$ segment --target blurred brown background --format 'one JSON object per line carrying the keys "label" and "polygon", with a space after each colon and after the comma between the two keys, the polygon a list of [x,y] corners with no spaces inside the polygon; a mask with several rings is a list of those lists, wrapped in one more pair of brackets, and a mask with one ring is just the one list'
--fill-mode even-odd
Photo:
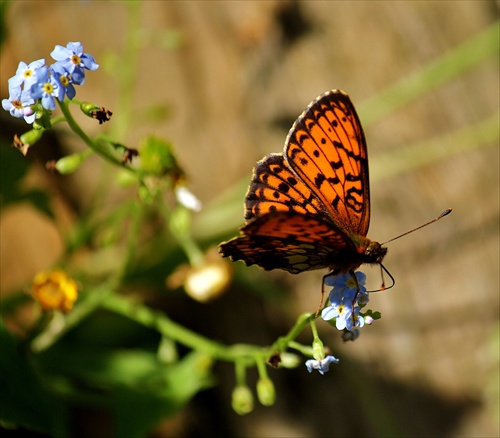
{"label": "blurred brown background", "polygon": [[[385,264],[398,283],[392,290],[371,296],[372,307],[382,312],[383,319],[364,331],[358,341],[342,346],[335,332],[320,323],[324,339],[344,361],[327,376],[306,376],[320,391],[306,391],[305,384],[283,376],[281,383],[293,393],[299,385],[301,397],[278,392],[278,405],[274,408],[260,408],[244,419],[227,413],[228,428],[243,436],[311,436],[318,433],[317,425],[327,419],[332,425],[323,436],[357,436],[353,429],[336,429],[339,405],[355,418],[358,410],[367,409],[337,390],[344,375],[341,367],[359,366],[359,381],[343,382],[344,389],[358,385],[370,392],[383,381],[389,382],[387,406],[398,406],[398,396],[416,400],[414,413],[415,429],[452,436],[499,436],[498,392],[499,242],[499,143],[448,157],[388,178],[377,156],[463,128],[495,114],[499,106],[498,58],[489,60],[376,123],[365,127],[371,164],[372,224],[368,237],[383,242],[434,217],[447,207],[453,207],[454,213],[437,224],[390,244]],[[497,1],[426,2],[152,2],[139,3],[135,16],[143,29],[138,82],[133,103],[137,115],[122,141],[132,147],[146,134],[155,133],[172,141],[190,178],[190,187],[207,206],[243,178],[249,180],[254,163],[268,152],[280,152],[289,126],[313,98],[332,87],[345,90],[357,105],[423,67],[480,32],[499,19]],[[54,45],[81,40],[86,51],[94,55],[102,70],[90,74],[78,97],[119,111],[109,54],[115,54],[118,68],[128,29],[125,5],[118,2],[38,2],[17,1],[8,10],[7,44],[2,48],[0,72],[2,98],[7,97],[7,79],[15,73],[17,62],[49,57]],[[36,271],[47,267],[60,255],[62,245],[52,224],[26,206],[3,210],[1,220],[1,283],[2,291],[29,280]],[[315,271],[298,277],[249,269],[261,282],[278,277],[290,285],[290,315],[316,308],[321,274]],[[93,166],[88,164],[69,179],[73,202],[85,206],[93,189]],[[169,118],[160,124],[144,122],[144,112],[156,105],[167,105]],[[171,28],[180,39],[179,49],[166,50],[155,34]],[[31,184],[53,188],[51,178],[41,165],[30,174]],[[60,222],[71,223],[71,209],[61,201]],[[226,218],[234,223],[234,232],[243,219],[242,206],[239,218]],[[432,414],[448,419],[444,426]],[[89,122],[88,128],[94,132],[101,128]],[[430,423],[426,430],[417,426],[422,421]],[[197,225],[204,228],[202,212]],[[313,417],[296,413],[314,411]]]}

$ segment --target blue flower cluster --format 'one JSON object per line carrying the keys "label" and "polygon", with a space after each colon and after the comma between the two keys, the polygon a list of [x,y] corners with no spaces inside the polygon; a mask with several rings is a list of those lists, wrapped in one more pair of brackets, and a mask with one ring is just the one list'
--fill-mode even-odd
{"label": "blue flower cluster", "polygon": [[[325,284],[332,287],[329,297],[329,301],[330,305],[324,308],[321,315],[324,320],[334,322],[337,329],[344,332],[342,336],[344,341],[355,340],[359,335],[359,331],[357,327],[361,328],[366,324],[371,324],[374,319],[371,311],[365,312],[364,317],[359,311],[368,303],[369,297],[365,287],[366,275],[361,272],[355,272],[356,279],[350,273],[329,277],[325,280]],[[321,342],[321,346],[319,354],[313,354],[313,359],[307,360],[305,364],[310,373],[315,369],[322,374],[326,373],[332,363],[338,363],[340,360],[331,355],[325,356]]]}
{"label": "blue flower cluster", "polygon": [[363,327],[365,323],[365,318],[360,315],[360,310],[369,302],[369,297],[365,287],[366,275],[361,272],[355,272],[356,280],[348,273],[346,274],[327,278],[325,284],[332,287],[329,297],[330,305],[323,309],[321,316],[326,322],[335,319],[335,325],[338,330],[345,330],[355,333],[355,327]]}
{"label": "blue flower cluster", "polygon": [[40,99],[42,107],[47,110],[54,110],[56,106],[55,99],[63,101],[66,95],[71,101],[76,93],[74,85],[82,85],[85,80],[85,70],[96,70],[99,66],[91,55],[84,53],[82,44],[78,42],[69,42],[66,47],[57,45],[50,55],[57,62],[49,66],[45,66],[45,59],[39,59],[28,64],[20,62],[15,76],[11,77],[8,82],[9,86],[9,99],[2,99],[2,107],[14,117],[19,118],[24,118],[26,122],[30,124],[34,122],[36,115],[35,103]]}

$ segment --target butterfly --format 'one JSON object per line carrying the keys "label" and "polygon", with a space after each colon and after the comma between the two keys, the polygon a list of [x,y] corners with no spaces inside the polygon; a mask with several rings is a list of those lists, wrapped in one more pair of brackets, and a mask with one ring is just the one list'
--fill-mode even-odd
{"label": "butterfly", "polygon": [[364,134],[354,107],[348,95],[337,89],[327,92],[315,99],[296,120],[287,136],[282,154],[271,153],[257,163],[253,171],[253,176],[245,198],[245,224],[240,229],[240,235],[219,245],[219,251],[223,257],[230,257],[232,261],[242,260],[248,266],[255,264],[266,270],[280,269],[296,274],[310,270],[328,268],[330,272],[323,277],[323,281],[330,276],[349,273],[358,284],[353,271],[363,264],[378,264],[385,270],[381,263],[388,250],[380,244],[367,238],[370,218],[370,198],[367,148]]}

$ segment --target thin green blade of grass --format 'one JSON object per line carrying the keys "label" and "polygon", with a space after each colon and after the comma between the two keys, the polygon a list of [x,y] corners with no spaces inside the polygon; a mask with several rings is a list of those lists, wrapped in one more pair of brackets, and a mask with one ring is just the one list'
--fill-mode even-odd
{"label": "thin green blade of grass", "polygon": [[482,32],[449,51],[423,68],[403,78],[391,86],[358,105],[357,109],[364,126],[368,126],[385,117],[401,107],[422,96],[431,90],[456,78],[494,56],[498,56],[500,48],[500,20]]}
{"label": "thin green blade of grass", "polygon": [[373,156],[370,162],[370,176],[371,182],[387,179],[409,172],[465,152],[498,144],[500,133],[498,124],[500,113],[497,113],[475,124],[464,127],[440,136],[434,137],[428,140]]}

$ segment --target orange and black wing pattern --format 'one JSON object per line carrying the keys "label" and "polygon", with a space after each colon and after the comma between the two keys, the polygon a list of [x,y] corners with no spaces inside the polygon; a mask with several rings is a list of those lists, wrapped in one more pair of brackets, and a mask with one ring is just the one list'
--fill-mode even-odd
{"label": "orange and black wing pattern", "polygon": [[233,261],[242,260],[249,266],[255,264],[266,270],[281,269],[296,274],[305,271],[324,268],[329,268],[339,260],[346,260],[350,258],[349,254],[355,252],[355,248],[351,241],[341,232],[329,224],[314,217],[290,211],[279,211],[255,218],[249,221],[240,231],[242,235],[222,244],[221,248],[224,256],[230,256]]}
{"label": "orange and black wing pattern", "polygon": [[368,164],[366,143],[360,122],[353,105],[346,94],[338,90],[333,90],[314,100],[295,123],[289,133],[285,146],[285,159],[290,168],[321,202],[333,223],[347,233],[353,233],[366,236],[369,227],[370,211]]}
{"label": "orange and black wing pattern", "polygon": [[220,244],[220,251],[223,257],[244,261],[248,265],[255,264],[267,270],[281,269],[294,273],[323,268],[345,271],[356,268],[363,262],[361,257],[370,241],[365,238],[369,224],[369,192],[367,150],[364,135],[356,112],[348,96],[340,90],[332,90],[315,99],[299,117],[292,127],[287,137],[283,154],[270,154],[257,163],[245,200],[245,224],[240,230],[240,236]]}

